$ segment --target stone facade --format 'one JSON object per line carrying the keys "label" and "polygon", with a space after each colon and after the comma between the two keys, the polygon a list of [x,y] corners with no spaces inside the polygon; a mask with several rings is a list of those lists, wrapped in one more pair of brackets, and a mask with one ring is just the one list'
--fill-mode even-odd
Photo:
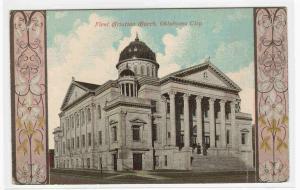
{"label": "stone facade", "polygon": [[199,148],[195,149],[196,145],[201,147],[201,156],[226,156],[238,158],[243,161],[248,168],[252,168],[253,159],[252,140],[252,115],[240,112],[240,88],[208,60],[201,64],[172,73],[162,78],[158,78],[157,73],[160,65],[156,62],[155,54],[147,45],[136,38],[121,53],[117,67],[119,75],[118,79],[109,81],[101,85],[86,83],[77,81],[73,78],[61,107],[60,120],[60,126],[54,130],[55,146],[55,168],[80,168],[110,170],[140,170],[169,169],[192,170],[192,159]]}

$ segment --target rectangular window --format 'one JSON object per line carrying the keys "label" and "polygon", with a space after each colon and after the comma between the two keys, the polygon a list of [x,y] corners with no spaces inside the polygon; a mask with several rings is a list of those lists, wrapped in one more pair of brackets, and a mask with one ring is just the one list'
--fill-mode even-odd
{"label": "rectangular window", "polygon": [[246,135],[247,134],[243,133],[241,135],[241,142],[244,146],[246,143]]}
{"label": "rectangular window", "polygon": [[228,129],[226,132],[226,143],[229,144],[230,144],[230,131]]}
{"label": "rectangular window", "polygon": [[153,100],[151,100],[151,109],[152,113],[156,113],[157,111],[157,101]]}
{"label": "rectangular window", "polygon": [[170,113],[170,103],[168,101],[167,106],[167,113]]}
{"label": "rectangular window", "polygon": [[73,137],[71,141],[72,143],[72,149],[76,148],[75,147],[75,144],[74,139]]}
{"label": "rectangular window", "polygon": [[102,131],[99,131],[98,134],[98,141],[99,145],[102,145]]}
{"label": "rectangular window", "polygon": [[117,130],[116,126],[113,126],[112,129],[112,137],[113,141],[117,141]]}
{"label": "rectangular window", "polygon": [[152,140],[155,141],[157,140],[157,125],[155,124],[153,124],[152,131]]}
{"label": "rectangular window", "polygon": [[88,146],[91,146],[92,142],[91,144],[92,140],[91,137],[91,133],[88,133]]}
{"label": "rectangular window", "polygon": [[167,166],[168,162],[167,158],[167,154],[166,156],[165,154],[164,161],[165,166]]}
{"label": "rectangular window", "polygon": [[170,132],[168,132],[168,138],[172,137],[171,136]]}
{"label": "rectangular window", "polygon": [[208,110],[204,110],[204,117],[207,118],[208,116]]}
{"label": "rectangular window", "polygon": [[67,143],[67,150],[70,150],[70,140],[68,138]]}
{"label": "rectangular window", "polygon": [[133,126],[132,129],[133,137],[133,141],[140,141],[140,126]]}
{"label": "rectangular window", "polygon": [[82,135],[82,147],[85,147],[85,135]]}
{"label": "rectangular window", "polygon": [[77,148],[79,148],[80,142],[79,143],[80,140],[78,135],[77,140]]}

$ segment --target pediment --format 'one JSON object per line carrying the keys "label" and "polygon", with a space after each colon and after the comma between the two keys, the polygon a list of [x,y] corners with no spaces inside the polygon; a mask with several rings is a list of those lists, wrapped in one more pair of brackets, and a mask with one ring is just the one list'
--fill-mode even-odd
{"label": "pediment", "polygon": [[185,69],[173,74],[174,77],[181,78],[185,80],[201,83],[213,86],[224,87],[234,90],[239,91],[241,90],[239,86],[236,84],[228,77],[221,71],[215,66],[209,62],[202,64],[198,65]]}
{"label": "pediment", "polygon": [[194,73],[192,73],[181,78],[183,78],[189,80],[205,83],[209,83],[209,84],[221,86],[228,87],[228,84],[217,75],[216,74],[215,72],[208,68],[207,69],[201,70]]}
{"label": "pediment", "polygon": [[129,121],[132,123],[139,123],[146,124],[146,122],[145,121],[138,118],[136,118]]}
{"label": "pediment", "polygon": [[88,90],[83,88],[79,85],[76,84],[76,82],[72,82],[69,87],[66,94],[62,105],[61,108],[65,107],[71,104],[83,96],[87,93],[88,93]]}

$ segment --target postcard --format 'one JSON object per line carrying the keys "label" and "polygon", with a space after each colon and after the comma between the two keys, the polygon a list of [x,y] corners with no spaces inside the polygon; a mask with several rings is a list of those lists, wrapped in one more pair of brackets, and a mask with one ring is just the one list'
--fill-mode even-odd
{"label": "postcard", "polygon": [[26,185],[37,184],[113,184],[242,183],[284,182],[289,181],[289,125],[287,7],[234,7],[230,8],[150,8],[120,9],[10,10],[10,27],[12,131],[12,167],[13,183]]}

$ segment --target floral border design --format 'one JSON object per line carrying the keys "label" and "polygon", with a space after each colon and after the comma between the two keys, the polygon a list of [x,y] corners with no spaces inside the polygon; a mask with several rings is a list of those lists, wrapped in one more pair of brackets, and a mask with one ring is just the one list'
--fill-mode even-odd
{"label": "floral border design", "polygon": [[12,118],[13,160],[13,172],[15,183],[24,184],[44,184],[48,183],[48,166],[47,162],[48,142],[48,135],[46,117],[46,93],[46,43],[45,34],[46,30],[45,23],[45,11],[12,11],[10,19],[11,25],[11,54],[12,108]]}
{"label": "floral border design", "polygon": [[260,182],[283,182],[288,180],[289,176],[288,142],[288,64],[287,13],[286,8],[255,8],[255,25],[256,61],[256,107],[257,116],[258,160],[258,177]]}

